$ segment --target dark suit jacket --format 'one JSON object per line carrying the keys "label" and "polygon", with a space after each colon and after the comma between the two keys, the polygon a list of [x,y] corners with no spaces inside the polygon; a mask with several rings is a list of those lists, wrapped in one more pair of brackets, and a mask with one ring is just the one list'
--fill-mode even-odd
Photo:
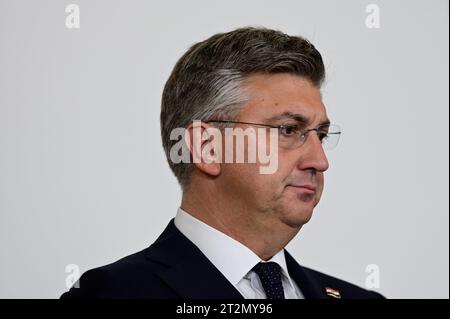
{"label": "dark suit jacket", "polygon": [[[240,299],[244,298],[195,245],[176,228],[173,218],[164,231],[150,247],[105,266],[90,270],[83,274],[78,283],[79,288],[72,288],[60,297],[64,299],[85,298],[143,298],[166,299],[178,298],[195,299]],[[333,298],[326,294],[325,288],[329,287],[340,292],[341,298],[383,298],[380,294],[360,288],[354,285],[299,265],[287,251],[285,253],[288,270],[291,277],[297,283],[305,298]]]}

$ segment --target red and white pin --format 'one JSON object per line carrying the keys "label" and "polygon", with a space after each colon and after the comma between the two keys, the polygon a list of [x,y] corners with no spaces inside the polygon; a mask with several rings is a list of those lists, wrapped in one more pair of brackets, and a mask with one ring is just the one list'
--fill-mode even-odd
{"label": "red and white pin", "polygon": [[340,299],[341,297],[341,295],[339,291],[331,288],[330,287],[326,287],[325,290],[327,295],[332,297]]}

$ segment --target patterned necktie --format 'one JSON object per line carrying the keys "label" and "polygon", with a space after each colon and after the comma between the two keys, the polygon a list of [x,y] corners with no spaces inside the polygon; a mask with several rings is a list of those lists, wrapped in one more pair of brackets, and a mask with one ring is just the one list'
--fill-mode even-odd
{"label": "patterned necktie", "polygon": [[273,262],[265,262],[267,263],[259,262],[253,269],[258,275],[260,279],[268,300],[269,299],[285,299],[284,292],[281,279],[281,267],[277,263]]}

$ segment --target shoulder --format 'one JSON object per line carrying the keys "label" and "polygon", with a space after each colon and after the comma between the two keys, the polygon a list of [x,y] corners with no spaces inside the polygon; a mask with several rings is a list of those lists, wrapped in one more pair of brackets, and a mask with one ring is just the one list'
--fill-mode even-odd
{"label": "shoulder", "polygon": [[138,252],[125,257],[112,263],[86,271],[72,288],[61,296],[61,299],[96,298],[156,298],[160,297],[171,296],[171,291],[164,291],[164,285],[156,274],[162,266],[150,261],[145,258],[149,247]]}
{"label": "shoulder", "polygon": [[384,299],[385,297],[379,293],[374,291],[368,290],[360,287],[356,285],[343,280],[303,266],[304,271],[318,283],[324,289],[329,289],[329,296],[333,299],[332,295],[337,291],[339,297],[347,299]]}

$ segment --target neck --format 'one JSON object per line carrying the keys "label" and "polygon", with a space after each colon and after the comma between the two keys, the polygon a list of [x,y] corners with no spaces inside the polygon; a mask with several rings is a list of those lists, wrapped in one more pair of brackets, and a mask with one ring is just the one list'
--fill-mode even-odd
{"label": "neck", "polygon": [[183,193],[181,207],[184,210],[194,217],[245,245],[263,260],[267,260],[283,249],[298,232],[301,228],[293,228],[283,223],[273,214],[266,212],[260,212],[253,210],[244,204],[228,198],[224,198],[223,193],[216,189],[214,184],[202,183],[198,188],[196,184],[195,191],[188,190]]}

